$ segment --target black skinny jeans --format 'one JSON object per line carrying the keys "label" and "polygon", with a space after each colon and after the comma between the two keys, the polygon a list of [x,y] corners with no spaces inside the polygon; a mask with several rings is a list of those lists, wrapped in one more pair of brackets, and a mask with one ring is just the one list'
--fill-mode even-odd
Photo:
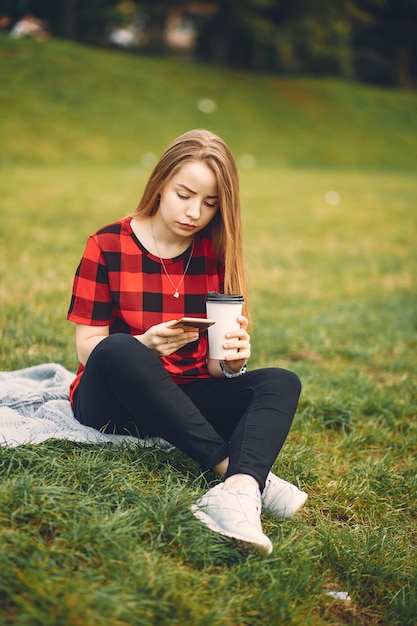
{"label": "black skinny jeans", "polygon": [[74,399],[74,413],[78,421],[95,429],[122,434],[131,433],[142,437],[158,436],[166,440],[199,463],[204,471],[210,469],[229,456],[229,463],[226,478],[237,473],[245,473],[254,477],[263,489],[266,477],[286,439],[295,413],[301,388],[299,378],[292,372],[278,368],[269,368],[252,371],[234,379],[220,378],[197,379],[184,385],[178,385],[173,382],[156,354],[128,334],[114,334],[101,341],[92,352],[88,360]]}

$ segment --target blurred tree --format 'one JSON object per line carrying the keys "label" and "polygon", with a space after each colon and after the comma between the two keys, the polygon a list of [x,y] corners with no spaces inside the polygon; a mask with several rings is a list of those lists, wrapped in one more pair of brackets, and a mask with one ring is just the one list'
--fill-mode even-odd
{"label": "blurred tree", "polygon": [[417,77],[417,0],[381,0],[373,2],[372,11],[368,9],[369,0],[360,0],[359,5],[367,11],[369,19],[365,20],[360,24],[356,24],[353,45],[355,53],[355,67],[358,78],[370,82],[393,84],[406,87],[411,86]]}
{"label": "blurred tree", "polygon": [[142,15],[144,16],[148,40],[145,49],[151,53],[158,54],[162,52],[166,52],[166,48],[164,40],[164,30],[169,10],[174,7],[184,3],[173,0],[136,0],[136,4]]}
{"label": "blurred tree", "polygon": [[253,69],[275,70],[293,73],[306,72],[351,75],[350,50],[351,17],[354,12],[359,15],[354,0],[293,0],[289,2],[285,0],[205,0],[212,6],[212,11],[200,28],[197,51],[199,57],[205,60],[221,64],[236,65]]}
{"label": "blurred tree", "polygon": [[412,85],[417,76],[417,0],[290,0],[164,0],[0,0],[0,15],[8,15],[15,21],[28,12],[44,20],[53,35],[99,44],[107,43],[109,28],[140,20],[140,30],[147,30],[141,42],[150,53],[167,52],[164,35],[167,18],[172,10],[187,12],[193,7],[194,15],[201,14],[196,24],[198,33],[195,55],[204,61],[254,70],[296,74],[334,75],[357,78],[363,81],[405,86]]}
{"label": "blurred tree", "polygon": [[356,77],[363,80],[389,84],[410,85],[417,75],[417,0],[319,0],[205,0],[211,8],[211,12],[203,22],[199,31],[197,55],[205,61],[260,70],[272,70],[287,73],[327,74]]}
{"label": "blurred tree", "polygon": [[32,14],[46,21],[48,28],[55,36],[95,43],[103,43],[106,28],[114,18],[119,3],[113,0],[0,0],[0,15],[8,15],[14,20],[20,19],[26,14]]}
{"label": "blurred tree", "polygon": [[275,54],[274,40],[275,26],[272,11],[276,2],[272,0],[217,0],[213,2],[206,0],[211,9],[200,25],[196,51],[199,58],[216,64],[244,67],[252,69],[273,69]]}
{"label": "blurred tree", "polygon": [[51,22],[51,27],[57,35],[76,40],[93,43],[103,43],[106,29],[114,15],[114,10],[117,3],[113,0],[88,0],[88,2],[81,0],[57,0],[54,2],[47,2],[48,6],[48,18]]}
{"label": "blurred tree", "polygon": [[278,29],[276,35],[276,68],[278,72],[286,74],[323,75],[341,76],[347,78],[353,78],[354,72],[353,67],[351,42],[352,34],[351,24],[345,20],[329,20],[323,21],[310,17],[299,20],[288,26]]}

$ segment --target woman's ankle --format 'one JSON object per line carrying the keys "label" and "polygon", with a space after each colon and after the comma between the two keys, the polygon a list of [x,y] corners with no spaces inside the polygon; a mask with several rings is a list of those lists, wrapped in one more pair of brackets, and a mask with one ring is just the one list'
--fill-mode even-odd
{"label": "woman's ankle", "polygon": [[255,478],[248,474],[238,473],[240,474],[235,474],[229,477],[225,480],[223,484],[225,489],[234,489],[243,488],[254,487],[259,489],[259,483]]}

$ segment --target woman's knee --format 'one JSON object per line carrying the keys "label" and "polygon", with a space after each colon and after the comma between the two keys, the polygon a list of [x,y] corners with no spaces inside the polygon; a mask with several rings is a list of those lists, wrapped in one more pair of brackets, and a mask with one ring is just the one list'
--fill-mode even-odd
{"label": "woman's knee", "polygon": [[101,368],[108,368],[113,373],[131,368],[136,371],[138,367],[148,367],[154,364],[159,365],[160,361],[152,351],[147,348],[134,337],[130,335],[121,333],[116,333],[107,337],[98,344],[90,355],[89,360],[99,364]]}
{"label": "woman's knee", "polygon": [[293,371],[284,369],[280,367],[268,367],[257,371],[262,372],[264,380],[270,381],[273,384],[286,385],[293,388],[293,389],[301,391],[301,381],[297,374]]}
{"label": "woman's knee", "polygon": [[119,334],[110,335],[98,343],[90,355],[89,359],[95,359],[99,358],[101,361],[109,359],[113,362],[118,355],[125,355],[136,347],[133,342],[138,343],[134,337],[126,334],[119,333]]}
{"label": "woman's knee", "polygon": [[169,376],[156,354],[141,343],[133,336],[121,333],[108,336],[99,343],[91,354],[86,365],[86,372],[95,373],[101,381],[105,381],[113,389],[123,389],[125,393],[136,393],[140,389],[142,393],[147,390],[153,391],[157,387],[163,384]]}
{"label": "woman's knee", "polygon": [[297,374],[291,370],[281,369],[282,376],[288,388],[290,388],[297,397],[299,397],[301,392],[302,386],[301,380]]}
{"label": "woman's knee", "polygon": [[266,368],[262,370],[264,378],[264,382],[271,385],[271,387],[277,390],[280,389],[284,389],[292,395],[298,398],[300,395],[302,386],[301,381],[297,374],[295,372],[281,368]]}

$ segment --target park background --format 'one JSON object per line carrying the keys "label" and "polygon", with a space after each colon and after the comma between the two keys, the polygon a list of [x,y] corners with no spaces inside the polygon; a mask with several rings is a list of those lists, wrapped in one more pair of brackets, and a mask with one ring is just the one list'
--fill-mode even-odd
{"label": "park background", "polygon": [[[77,368],[72,325],[65,321],[73,275],[89,233],[133,210],[156,158],[172,139],[192,127],[207,127],[223,136],[237,156],[241,177],[245,242],[253,315],[251,367],[274,365],[294,369],[302,379],[303,390],[294,427],[274,470],[310,493],[305,509],[293,520],[278,521],[264,515],[264,529],[274,542],[274,552],[267,557],[242,552],[195,521],[188,509],[212,479],[179,452],[55,441],[0,450],[0,592],[2,625],[110,625],[193,624],[213,626],[296,624],[415,625],[417,612],[416,426],[417,268],[417,118],[415,1],[301,2],[211,2],[209,10],[185,21],[191,49],[167,41],[165,22],[175,2],[3,2],[0,13],[8,18],[0,35],[1,211],[0,236],[0,371],[54,361],[73,371]],[[44,22],[40,37],[11,36],[18,19],[31,14]],[[116,45],[108,35],[133,23],[140,39],[133,45]],[[213,57],[207,39],[237,42],[232,50]],[[349,600],[329,595],[329,591],[348,593]]]}

